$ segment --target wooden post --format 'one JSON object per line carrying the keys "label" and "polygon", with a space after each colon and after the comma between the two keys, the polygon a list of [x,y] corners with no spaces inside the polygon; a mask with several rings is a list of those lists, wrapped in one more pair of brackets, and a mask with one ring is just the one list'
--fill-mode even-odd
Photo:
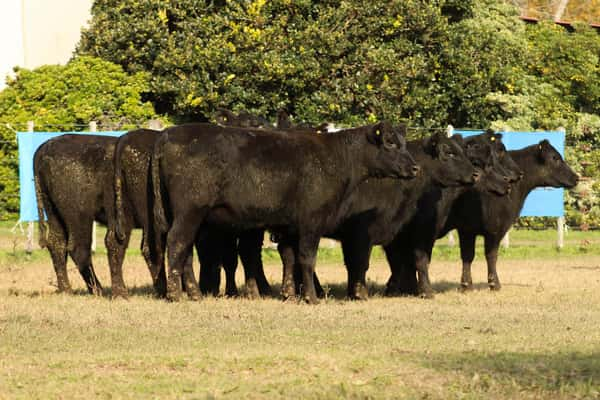
{"label": "wooden post", "polygon": [[[96,240],[97,233],[96,235],[97,226],[96,221],[94,221],[92,227],[92,235],[91,250],[94,254],[95,253],[97,246],[97,238]],[[92,132],[96,132],[97,130],[97,125],[96,121],[93,121],[89,122],[89,131]]]}
{"label": "wooden post", "polygon": [[565,220],[564,216],[562,216],[557,218],[557,231],[558,235],[557,242],[557,248],[562,249],[564,245],[564,236]]}
{"label": "wooden post", "polygon": [[[26,253],[31,254],[33,250],[34,240],[34,222],[29,220],[28,225],[27,232]],[[34,132],[34,122],[32,121],[28,121],[27,124],[27,132]]]}
{"label": "wooden post", "polygon": [[[564,246],[564,240],[565,220],[565,216],[561,216],[557,218],[557,248],[561,250]],[[564,127],[560,127],[559,126],[558,131],[566,134],[566,130]]]}
{"label": "wooden post", "polygon": [[151,119],[153,120],[148,121],[148,127],[149,129],[161,131],[164,127],[162,122],[161,121],[156,119]]}
{"label": "wooden post", "polygon": [[509,230],[502,239],[501,244],[505,249],[509,248],[510,242],[510,238],[509,236],[510,230]]}

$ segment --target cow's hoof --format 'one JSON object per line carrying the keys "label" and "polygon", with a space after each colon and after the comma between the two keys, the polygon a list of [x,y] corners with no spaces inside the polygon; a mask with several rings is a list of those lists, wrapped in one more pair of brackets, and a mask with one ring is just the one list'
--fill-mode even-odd
{"label": "cow's hoof", "polygon": [[123,289],[113,289],[112,294],[112,299],[122,299],[127,300],[129,296],[128,297],[128,293],[127,289],[121,288]]}
{"label": "cow's hoof", "polygon": [[260,293],[257,285],[255,280],[248,280],[246,283],[246,296],[250,299],[256,299],[260,298]]}
{"label": "cow's hoof", "polygon": [[181,292],[179,291],[168,291],[166,295],[166,300],[170,302],[179,302],[181,299]]}
{"label": "cow's hoof", "polygon": [[351,300],[367,300],[369,296],[367,287],[361,284],[357,284],[354,289],[350,296],[349,296]]}
{"label": "cow's hoof", "polygon": [[435,296],[434,292],[430,290],[426,291],[424,291],[420,293],[419,292],[419,297],[423,299],[433,299]]}
{"label": "cow's hoof", "polygon": [[303,298],[305,303],[311,305],[315,305],[319,304],[319,301],[317,297],[315,296],[305,295]]}
{"label": "cow's hoof", "polygon": [[261,297],[271,297],[273,292],[270,286],[266,286],[268,287],[259,287],[259,293]]}
{"label": "cow's hoof", "polygon": [[489,283],[489,287],[491,291],[497,291],[501,290],[501,284],[498,282],[492,282],[494,283]]}
{"label": "cow's hoof", "polygon": [[461,283],[460,291],[464,293],[468,292],[473,291],[473,287],[472,283]]}
{"label": "cow's hoof", "polygon": [[95,286],[89,289],[90,294],[94,295],[95,296],[102,297],[103,293],[103,291],[101,287]]}
{"label": "cow's hoof", "polygon": [[59,284],[58,288],[57,293],[62,294],[66,294],[70,295],[74,292],[73,291],[70,285],[61,285]]}
{"label": "cow's hoof", "polygon": [[239,297],[239,293],[237,289],[237,288],[233,289],[226,289],[225,293],[225,297],[234,298]]}
{"label": "cow's hoof", "polygon": [[280,293],[283,300],[287,300],[290,299],[295,298],[296,294],[295,288],[293,283],[291,284],[283,285]]}

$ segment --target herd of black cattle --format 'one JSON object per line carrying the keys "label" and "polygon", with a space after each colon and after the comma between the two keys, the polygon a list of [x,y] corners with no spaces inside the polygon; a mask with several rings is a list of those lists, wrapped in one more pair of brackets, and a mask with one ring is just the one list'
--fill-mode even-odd
{"label": "herd of black cattle", "polygon": [[[266,229],[276,241],[283,264],[282,298],[286,299],[298,295],[311,304],[323,293],[314,269],[320,237],[328,237],[340,240],[348,278],[347,295],[354,300],[367,298],[366,278],[372,246],[382,244],[392,272],[385,293],[433,296],[428,269],[435,240],[454,228],[458,231],[463,268],[461,282],[463,289],[472,287],[471,269],[476,235],[484,235],[490,289],[501,289],[495,265],[500,241],[517,217],[528,193],[536,187],[545,186],[572,188],[579,179],[548,141],[513,151],[505,151],[501,135],[491,131],[465,139],[436,132],[421,140],[405,141],[405,127],[382,123],[328,133],[327,127],[293,126],[285,113],[280,113],[276,128],[257,117],[220,110],[215,123],[197,123],[174,126],[161,131],[138,129],[117,138],[92,135],[65,135],[49,140],[38,149],[33,160],[40,225],[40,245],[49,249],[57,278],[59,291],[71,291],[65,263],[70,254],[91,293],[101,294],[102,288],[92,266],[91,247],[93,220],[108,225],[105,241],[109,260],[113,296],[128,296],[121,271],[132,228],[143,228],[142,251],[158,296],[177,301],[184,290],[191,299],[219,291],[221,265],[226,273],[226,295],[237,295],[235,273],[239,254],[243,266],[249,296],[271,295],[271,288],[262,269],[261,250]],[[198,282],[192,272],[192,254],[195,246],[201,267]]]}

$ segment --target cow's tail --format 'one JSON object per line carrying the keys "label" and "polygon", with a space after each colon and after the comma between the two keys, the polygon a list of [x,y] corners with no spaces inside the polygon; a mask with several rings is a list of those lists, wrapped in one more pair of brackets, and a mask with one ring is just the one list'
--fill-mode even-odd
{"label": "cow's tail", "polygon": [[115,222],[114,226],[116,239],[120,242],[125,241],[124,222],[125,217],[123,199],[123,178],[122,174],[121,161],[126,141],[121,138],[115,147],[114,158],[114,192]]}
{"label": "cow's tail", "polygon": [[47,247],[48,231],[48,227],[45,220],[44,209],[44,194],[42,190],[38,169],[34,157],[34,181],[36,197],[38,215],[39,237],[39,244],[41,248]]}
{"label": "cow's tail", "polygon": [[154,194],[153,209],[155,230],[156,234],[160,235],[168,231],[168,223],[165,211],[163,195],[162,193],[163,189],[160,177],[160,167],[162,147],[166,137],[167,133],[164,132],[156,141],[154,146],[153,153],[151,160],[151,169],[153,193]]}

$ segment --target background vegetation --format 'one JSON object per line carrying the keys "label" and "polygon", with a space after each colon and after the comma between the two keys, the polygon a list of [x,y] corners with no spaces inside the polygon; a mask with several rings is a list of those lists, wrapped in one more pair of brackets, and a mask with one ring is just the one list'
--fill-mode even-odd
{"label": "background vegetation", "polygon": [[[122,116],[140,121],[135,107],[146,109],[149,100],[155,109],[142,116],[149,119],[154,112],[176,122],[209,119],[217,106],[248,111],[271,118],[283,107],[298,120],[316,124],[326,120],[345,125],[354,125],[385,118],[395,121],[406,121],[415,128],[414,136],[445,126],[523,130],[547,130],[565,127],[568,134],[568,160],[582,175],[592,178],[567,196],[568,223],[585,228],[600,226],[600,211],[595,200],[599,193],[597,162],[600,137],[600,35],[586,24],[575,24],[572,32],[549,21],[530,26],[519,20],[519,9],[513,2],[498,0],[379,1],[303,0],[205,1],[185,0],[95,0],[89,28],[83,32],[74,62],[81,56],[94,57],[116,64],[139,79],[136,94],[127,93],[132,109],[122,109]],[[0,95],[0,120],[25,121],[6,104],[14,102],[14,97]],[[0,172],[8,188],[14,180],[14,162]],[[37,103],[37,94],[19,91],[21,101]],[[47,118],[59,118],[52,107],[45,106]],[[21,72],[8,89],[14,91],[25,72]],[[94,101],[94,88],[82,87],[93,95],[80,97]],[[49,71],[42,69],[28,73],[44,75]],[[84,100],[79,106],[86,110],[90,108]]]}

